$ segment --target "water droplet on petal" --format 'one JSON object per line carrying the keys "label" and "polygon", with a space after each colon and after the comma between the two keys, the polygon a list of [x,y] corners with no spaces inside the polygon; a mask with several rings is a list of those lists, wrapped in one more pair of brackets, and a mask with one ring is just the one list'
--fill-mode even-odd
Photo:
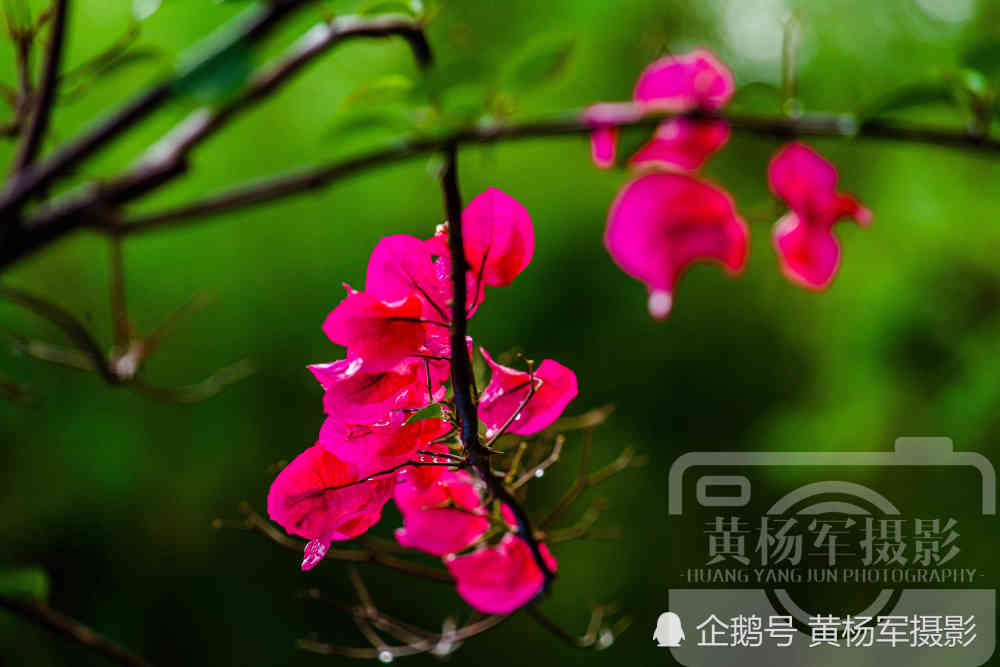
{"label": "water droplet on petal", "polygon": [[539,468],[541,469],[536,470],[534,474],[535,479],[536,478],[541,478],[543,477],[545,472],[544,469]]}
{"label": "water droplet on petal", "polygon": [[301,565],[301,569],[305,571],[309,570],[316,566],[325,556],[329,549],[329,545],[319,540],[315,539],[309,542],[305,547],[303,559]]}
{"label": "water droplet on petal", "polygon": [[648,308],[651,316],[657,319],[663,319],[670,313],[672,306],[672,296],[670,292],[663,290],[655,290],[650,293],[648,303]]}
{"label": "water droplet on petal", "polygon": [[378,658],[381,663],[386,664],[393,662],[393,655],[391,651],[387,650],[384,650],[379,653]]}
{"label": "water droplet on petal", "polygon": [[599,636],[597,644],[599,649],[604,649],[609,647],[614,641],[614,635],[612,631],[608,628],[604,628],[601,632]]}

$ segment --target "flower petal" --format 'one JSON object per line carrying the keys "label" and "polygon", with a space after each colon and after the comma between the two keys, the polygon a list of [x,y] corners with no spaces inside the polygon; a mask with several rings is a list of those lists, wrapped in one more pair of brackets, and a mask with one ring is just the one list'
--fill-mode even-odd
{"label": "flower petal", "polygon": [[790,212],[775,224],[772,238],[774,247],[778,255],[782,272],[791,282],[806,288],[819,291],[827,288],[833,280],[840,263],[840,244],[829,229],[818,226],[803,224],[794,212]]}
{"label": "flower petal", "polygon": [[450,322],[448,305],[451,293],[449,282],[441,280],[440,275],[435,269],[431,254],[423,241],[408,235],[395,235],[382,238],[370,256],[366,277],[366,292],[379,299],[390,301],[404,300],[416,292],[424,305],[423,314],[425,318],[443,322]]}
{"label": "flower petal", "polygon": [[674,287],[681,274],[695,261],[719,261],[731,275],[739,273],[745,264],[748,248],[748,231],[746,223],[738,215],[728,194],[716,187],[688,175],[672,173],[650,173],[627,183],[611,207],[605,238],[605,244],[616,263],[627,273],[643,282],[656,297],[652,315],[661,317],[669,313]]}
{"label": "flower petal", "polygon": [[618,131],[616,127],[600,127],[591,132],[591,154],[592,160],[597,167],[603,169],[607,169],[613,167],[615,163],[617,139],[618,139]]}
{"label": "flower petal", "polygon": [[337,457],[320,445],[314,445],[302,453],[284,468],[272,484],[268,497],[268,515],[288,532],[320,543],[310,545],[303,561],[303,569],[310,569],[326,553],[322,547],[334,540],[350,539],[364,532],[380,518],[382,508],[392,494],[396,478],[387,475],[356,484],[360,478],[355,467]]}
{"label": "flower petal", "polygon": [[318,442],[341,459],[356,466],[360,475],[368,475],[400,465],[416,455],[417,450],[449,431],[450,427],[446,421],[439,419],[426,419],[405,424],[405,415],[394,413],[388,423],[364,424],[345,423],[342,417],[330,417],[325,420],[320,431]]}
{"label": "flower petal", "polygon": [[836,192],[838,176],[835,166],[806,145],[796,142],[783,147],[774,157],[769,165],[768,176],[771,188],[792,210],[775,224],[772,239],[784,275],[795,284],[814,290],[822,290],[830,285],[839,267],[841,250],[839,243],[832,233],[832,228],[837,221],[846,217],[852,217],[861,225],[870,224],[872,217],[871,211],[859,203],[854,197]]}
{"label": "flower petal", "polygon": [[638,78],[633,95],[635,101],[653,109],[668,111],[686,111],[698,108],[709,110],[715,110],[723,106],[731,97],[734,91],[734,82],[731,72],[714,54],[705,49],[696,49],[686,54],[666,56],[648,65]]}
{"label": "flower petal", "polygon": [[[449,370],[446,362],[435,360],[414,359],[406,361],[390,370],[372,373],[362,369],[362,359],[350,358],[326,364],[315,364],[308,367],[326,391],[323,398],[324,408],[328,415],[350,415],[351,420],[360,423],[371,423],[387,421],[392,411],[418,409],[444,398],[445,390],[442,383],[447,379]],[[430,369],[430,385],[433,393],[428,397],[427,369]]]}
{"label": "flower petal", "polygon": [[495,286],[507,285],[529,265],[534,249],[534,233],[531,219],[526,209],[516,200],[497,188],[490,188],[469,201],[462,215],[462,228],[465,252],[470,271],[488,285]]}
{"label": "flower petal", "polygon": [[480,498],[477,481],[464,471],[446,470],[438,482],[426,488],[410,480],[408,473],[400,476],[393,498],[404,517],[404,526],[394,533],[401,546],[414,548],[439,556],[460,551],[468,547],[487,531],[490,525]]}
{"label": "flower petal", "polygon": [[415,292],[396,302],[381,301],[363,292],[355,292],[348,295],[327,317],[323,329],[331,341],[345,347],[352,356],[362,359],[364,368],[370,372],[386,371],[396,366],[403,360],[419,352],[427,337],[429,327],[439,325],[428,325],[422,320],[423,303]]}
{"label": "flower petal", "polygon": [[728,124],[720,120],[704,122],[682,118],[670,118],[660,125],[653,138],[630,158],[630,165],[638,167],[653,166],[665,169],[674,169],[682,171],[694,171],[700,168],[711,155],[725,144],[730,134]]}
{"label": "flower petal", "polygon": [[[484,613],[509,613],[529,602],[540,593],[544,584],[544,576],[534,559],[527,542],[509,532],[497,545],[482,548],[465,555],[446,557],[445,563],[451,573],[455,577],[459,594],[471,606]],[[548,566],[554,571],[558,565],[546,546],[541,544],[542,555]]]}
{"label": "flower petal", "polygon": [[577,394],[577,380],[574,372],[553,360],[544,360],[534,372],[535,393],[528,401],[531,384],[531,374],[513,369],[494,362],[485,349],[479,348],[485,360],[492,370],[491,380],[480,396],[478,415],[487,428],[486,433],[487,438],[493,437],[513,417],[507,433],[522,435],[532,435],[552,424],[562,413],[567,405]]}

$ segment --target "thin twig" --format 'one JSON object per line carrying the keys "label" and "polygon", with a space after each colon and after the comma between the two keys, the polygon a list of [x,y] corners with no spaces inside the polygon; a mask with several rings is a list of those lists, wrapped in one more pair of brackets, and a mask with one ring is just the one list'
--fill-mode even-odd
{"label": "thin twig", "polygon": [[630,467],[642,465],[646,460],[635,457],[634,450],[629,446],[613,461],[601,469],[588,474],[580,474],[554,509],[543,519],[539,523],[539,527],[543,529],[547,528],[586,490],[604,481],[610,477]]}
{"label": "thin twig", "polygon": [[111,385],[121,384],[123,380],[112,367],[100,345],[78,318],[68,311],[54,304],[20,289],[7,286],[0,286],[0,297],[24,307],[51,322],[64,331],[78,348],[89,357],[99,374]]}
{"label": "thin twig", "polygon": [[53,609],[43,602],[36,600],[24,600],[0,594],[0,606],[57,634],[72,640],[115,663],[128,667],[151,667],[148,662],[121,646],[107,639],[79,621]]}
{"label": "thin twig", "polygon": [[37,98],[34,104],[34,112],[31,117],[23,143],[14,161],[13,170],[15,174],[29,166],[35,159],[41,147],[49,122],[56,97],[59,82],[63,48],[65,40],[65,29],[68,11],[68,0],[56,0],[49,42],[43,66],[43,73]]}
{"label": "thin twig", "polygon": [[132,329],[127,310],[127,302],[125,292],[124,261],[121,237],[109,237],[110,265],[109,269],[110,277],[110,308],[112,316],[112,324],[114,345],[119,352],[124,352],[132,337]]}
{"label": "thin twig", "polygon": [[298,640],[297,645],[302,649],[325,655],[338,655],[360,659],[380,659],[400,657],[429,652],[437,654],[436,649],[444,643],[455,644],[480,634],[498,625],[512,615],[508,614],[498,614],[489,616],[446,633],[442,633],[429,640],[417,641],[404,646],[385,647],[381,649],[348,647],[312,640]]}
{"label": "thin twig", "polygon": [[[446,569],[429,567],[388,554],[374,543],[366,541],[363,549],[350,549],[330,548],[325,557],[326,560],[337,560],[358,563],[372,563],[413,576],[442,583],[454,583],[454,579]],[[252,510],[245,508],[245,529],[259,532],[282,547],[299,552],[303,550],[305,542],[289,536],[278,530],[263,517]]]}
{"label": "thin twig", "polygon": [[[81,135],[58,150],[45,162],[20,172],[10,182],[0,198],[0,220],[7,220],[14,216],[25,201],[71,170],[83,160],[109,144],[121,134],[159,108],[176,94],[188,71],[180,71],[172,77],[153,86],[133,100],[107,116]],[[259,3],[226,25],[220,33],[228,33],[226,45],[251,44],[265,37],[281,20],[311,0],[272,0],[265,3]],[[220,52],[220,47],[213,41],[219,38],[214,34],[204,42],[213,48],[195,47],[196,52],[204,51],[210,59]]]}
{"label": "thin twig", "polygon": [[552,465],[558,461],[565,441],[565,437],[559,434],[554,440],[553,448],[546,458],[520,476],[511,486],[511,490],[517,490],[532,479],[537,477]]}
{"label": "thin twig", "polygon": [[[489,449],[503,436],[514,422],[519,419],[523,411],[535,394],[537,389],[535,379],[533,365],[529,365],[529,386],[528,393],[515,410],[496,432],[491,435],[487,432],[488,439],[484,446]],[[512,392],[516,391],[520,387],[515,387],[509,391]]]}

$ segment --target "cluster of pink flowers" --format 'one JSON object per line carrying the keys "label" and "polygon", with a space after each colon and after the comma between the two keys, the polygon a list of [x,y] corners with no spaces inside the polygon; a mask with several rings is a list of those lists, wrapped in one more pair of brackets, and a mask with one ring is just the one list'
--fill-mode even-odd
{"label": "cluster of pink flowers", "polygon": [[[639,173],[625,185],[611,206],[605,240],[609,253],[625,272],[643,282],[649,290],[649,312],[656,318],[665,318],[671,311],[675,286],[682,273],[695,261],[718,261],[732,276],[741,272],[748,256],[749,231],[727,192],[694,173],[728,141],[730,128],[724,119],[676,117],[661,122],[650,141],[629,158],[629,166]],[[831,229],[839,219],[850,216],[862,225],[871,222],[871,212],[850,196],[837,193],[837,169],[812,149],[798,142],[782,147],[771,161],[768,172],[770,188],[791,210],[774,225],[772,240],[783,274],[797,285],[822,291],[832,282],[840,262],[840,246]],[[699,48],[687,54],[663,57],[649,65],[639,76],[631,103],[601,103],[588,108],[584,118],[593,128],[591,145],[593,161],[602,169],[614,165],[619,123],[633,122],[650,113],[718,112],[730,99],[735,89],[732,74],[712,53]]]}
{"label": "cluster of pink flowers", "polygon": [[[395,534],[399,543],[443,558],[463,598],[476,609],[492,613],[508,613],[529,601],[543,588],[544,578],[527,543],[517,535],[514,518],[505,507],[493,512],[495,499],[485,497],[484,484],[460,467],[463,452],[456,438],[456,422],[446,402],[451,354],[473,354],[471,338],[465,350],[452,350],[449,343],[452,297],[447,222],[428,240],[400,234],[381,239],[369,257],[364,292],[345,285],[347,296],[329,315],[323,327],[330,340],[347,348],[346,359],[309,367],[324,389],[325,420],[316,443],[281,470],[268,496],[268,515],[290,533],[309,539],[301,569],[310,570],[327,554],[333,541],[355,538],[377,522],[388,499],[393,498],[405,521]],[[534,248],[532,221],[522,204],[492,187],[472,200],[461,215],[467,271],[467,318],[483,302],[486,286],[507,286],[529,264]],[[498,364],[480,347],[493,376],[478,398],[478,415],[489,439],[503,433],[534,435],[554,422],[578,391],[574,372],[548,359],[532,371],[521,371]],[[414,413],[434,403],[442,403],[442,418],[413,419]],[[553,571],[557,564],[543,544],[540,551]]]}

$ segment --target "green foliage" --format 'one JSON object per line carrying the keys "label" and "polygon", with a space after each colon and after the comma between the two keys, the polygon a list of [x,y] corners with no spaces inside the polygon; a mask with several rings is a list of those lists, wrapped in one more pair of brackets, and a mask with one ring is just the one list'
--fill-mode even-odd
{"label": "green foliage", "polygon": [[441,403],[435,403],[425,407],[414,413],[406,420],[406,424],[408,424],[429,419],[441,419],[443,415]]}
{"label": "green foliage", "polygon": [[738,86],[732,98],[727,106],[730,110],[767,113],[779,113],[784,102],[781,90],[775,85],[759,81],[755,81]]}
{"label": "green foliage", "polygon": [[346,97],[341,109],[347,109],[363,105],[381,104],[398,100],[408,95],[415,88],[412,80],[402,74],[388,74],[363,84]]}
{"label": "green foliage", "polygon": [[549,36],[546,40],[532,44],[512,56],[509,66],[504,75],[504,83],[508,85],[515,91],[526,91],[551,82],[563,75],[568,69],[575,46],[575,39],[558,36]]}
{"label": "green foliage", "polygon": [[414,18],[418,18],[421,14],[423,10],[422,3],[418,0],[407,1],[401,0],[367,0],[358,8],[358,14],[362,16],[375,16],[389,14],[399,14],[408,16]]}
{"label": "green foliage", "polygon": [[954,86],[943,80],[925,81],[908,84],[884,94],[863,109],[861,115],[867,118],[915,108],[933,105],[945,105],[954,106],[956,102]]}
{"label": "green foliage", "polygon": [[244,43],[234,43],[202,59],[192,59],[189,63],[181,65],[180,74],[175,83],[179,94],[203,103],[212,103],[222,101],[235,95],[242,87],[252,73],[254,65],[251,51]]}
{"label": "green foliage", "polygon": [[37,567],[20,568],[0,570],[0,594],[23,599],[42,600],[47,600],[49,594],[50,582],[49,578],[45,571]]}
{"label": "green foliage", "polygon": [[963,54],[962,63],[965,67],[977,71],[994,80],[1000,75],[1000,40],[993,38],[977,42]]}

